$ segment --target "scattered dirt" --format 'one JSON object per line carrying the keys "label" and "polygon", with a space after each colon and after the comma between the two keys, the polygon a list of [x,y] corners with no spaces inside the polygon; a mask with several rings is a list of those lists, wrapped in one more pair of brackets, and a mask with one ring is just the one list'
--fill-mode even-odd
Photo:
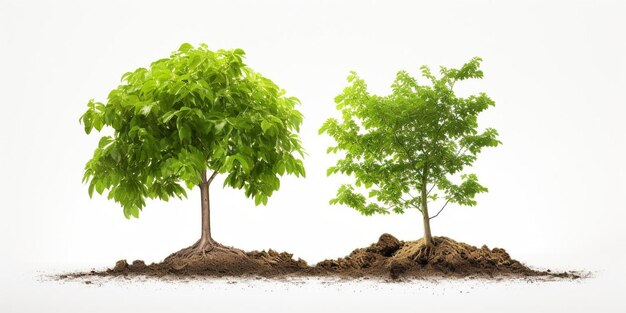
{"label": "scattered dirt", "polygon": [[163,262],[146,265],[142,260],[136,260],[129,264],[126,260],[117,261],[113,268],[100,272],[77,273],[60,275],[57,279],[63,279],[94,276],[140,276],[165,277],[172,279],[194,276],[223,277],[242,276],[252,276],[274,278],[301,277],[314,276],[349,278],[369,277],[398,279],[427,278],[461,278],[465,277],[482,278],[521,278],[538,277],[574,279],[581,278],[577,273],[542,271],[534,270],[511,258],[505,250],[500,248],[489,249],[486,245],[479,248],[444,237],[434,237],[435,247],[426,250],[422,240],[403,242],[388,234],[382,234],[377,242],[365,248],[356,249],[346,257],[333,260],[325,260],[313,266],[309,266],[303,259],[294,260],[293,255],[285,252],[279,253],[273,250],[245,252],[241,250],[216,244],[211,251],[205,252],[188,253],[188,249],[184,249],[167,257]]}

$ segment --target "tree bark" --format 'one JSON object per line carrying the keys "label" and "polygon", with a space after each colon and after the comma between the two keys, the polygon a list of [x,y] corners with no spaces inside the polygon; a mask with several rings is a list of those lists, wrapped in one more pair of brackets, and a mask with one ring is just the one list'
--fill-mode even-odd
{"label": "tree bark", "polygon": [[426,180],[424,180],[421,187],[421,196],[422,204],[421,202],[423,222],[424,232],[424,241],[426,246],[431,248],[434,244],[431,233],[430,224],[430,219],[428,211],[427,191]]}
{"label": "tree bark", "polygon": [[201,193],[201,213],[202,219],[201,234],[201,238],[197,246],[201,249],[208,246],[212,246],[214,242],[211,235],[210,216],[209,188],[209,186],[216,173],[213,174],[209,180],[207,180],[206,169],[201,174],[201,182],[199,186]]}

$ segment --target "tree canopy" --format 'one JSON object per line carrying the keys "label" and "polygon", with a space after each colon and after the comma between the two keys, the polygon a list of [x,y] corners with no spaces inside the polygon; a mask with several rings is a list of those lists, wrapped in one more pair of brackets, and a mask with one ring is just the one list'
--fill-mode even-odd
{"label": "tree canopy", "polygon": [[463,97],[456,96],[453,89],[457,82],[469,79],[481,79],[484,73],[480,70],[481,58],[474,58],[457,70],[441,67],[439,76],[434,75],[428,67],[422,65],[421,73],[426,83],[420,83],[406,71],[398,72],[390,95],[380,96],[369,93],[365,81],[352,72],[348,77],[349,86],[334,99],[342,115],[342,119],[329,118],[320,129],[320,134],[327,133],[336,141],[336,145],[327,149],[329,153],[342,153],[343,157],[333,166],[328,169],[328,175],[342,173],[355,177],[354,183],[341,185],[331,204],[342,204],[353,208],[366,215],[391,212],[402,213],[407,209],[418,209],[430,219],[426,210],[426,202],[441,199],[448,203],[471,206],[476,204],[475,195],[488,190],[479,183],[476,175],[462,172],[472,165],[483,148],[500,145],[495,129],[489,128],[479,131],[477,118],[480,113],[495,104],[485,93]]}
{"label": "tree canopy", "polygon": [[92,159],[86,163],[83,181],[89,183],[88,194],[108,192],[108,198],[120,203],[126,217],[137,217],[144,206],[146,198],[167,200],[171,197],[187,197],[186,191],[201,183],[201,173],[206,170],[227,174],[223,185],[243,190],[246,196],[254,199],[256,205],[267,203],[268,199],[280,186],[279,176],[286,174],[305,175],[302,159],[304,152],[297,134],[303,115],[294,107],[300,102],[296,97],[289,97],[274,83],[243,64],[244,51],[240,49],[210,51],[204,43],[196,47],[184,44],[168,57],[154,62],[148,67],[123,74],[121,84],[110,92],[105,103],[89,100],[87,111],[80,118],[86,133],[110,127],[114,134],[101,137]]}

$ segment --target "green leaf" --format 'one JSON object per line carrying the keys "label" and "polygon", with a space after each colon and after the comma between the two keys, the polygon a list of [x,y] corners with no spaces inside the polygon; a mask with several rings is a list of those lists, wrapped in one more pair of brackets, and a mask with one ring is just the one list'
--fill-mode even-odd
{"label": "green leaf", "polygon": [[215,125],[215,129],[217,133],[220,133],[223,129],[227,123],[227,122],[225,119],[219,122]]}
{"label": "green leaf", "polygon": [[243,155],[239,154],[236,154],[232,156],[233,160],[237,160],[240,165],[241,163],[242,168],[245,173],[249,173],[251,169],[253,166],[253,161],[249,158]]}
{"label": "green leaf", "polygon": [[119,162],[121,160],[121,156],[119,151],[117,147],[118,146],[113,146],[109,151],[109,153],[113,159],[117,162]]}
{"label": "green leaf", "polygon": [[84,129],[87,134],[91,134],[90,133],[93,128],[91,111],[87,111],[84,115],[81,116],[80,120],[84,126]]}
{"label": "green leaf", "polygon": [[104,183],[101,183],[103,182],[99,180],[95,182],[95,189],[97,193],[101,195],[104,191],[106,187]]}
{"label": "green leaf", "polygon": [[141,88],[141,90],[143,94],[147,94],[153,91],[157,88],[157,82],[154,80],[149,80],[145,82]]}
{"label": "green leaf", "polygon": [[92,116],[92,120],[93,126],[97,131],[101,131],[104,125],[100,115],[95,114]]}
{"label": "green leaf", "polygon": [[178,130],[178,134],[181,141],[186,141],[191,139],[191,128],[186,124],[182,124]]}
{"label": "green leaf", "polygon": [[283,162],[279,162],[277,165],[276,174],[277,172],[280,176],[284,175],[285,171],[285,166]]}
{"label": "green leaf", "polygon": [[178,114],[178,111],[172,111],[165,113],[161,118],[162,123],[168,123],[172,118]]}
{"label": "green leaf", "polygon": [[273,127],[273,124],[265,120],[264,119],[261,123],[261,126],[263,133],[267,133],[269,129]]}
{"label": "green leaf", "polygon": [[139,216],[139,208],[133,206],[133,207],[130,208],[130,213],[133,217],[138,218]]}
{"label": "green leaf", "polygon": [[101,149],[102,149],[109,145],[114,140],[109,136],[103,136],[99,141],[98,147]]}
{"label": "green leaf", "polygon": [[92,180],[92,183],[89,184],[88,191],[89,197],[91,198],[93,197],[93,193],[95,186],[95,185]]}
{"label": "green leaf", "polygon": [[188,43],[184,43],[179,47],[178,51],[185,53],[189,52],[194,47],[190,44]]}
{"label": "green leaf", "polygon": [[336,168],[331,166],[331,168],[330,166],[327,170],[327,176],[329,176],[335,173],[336,173],[337,169],[336,171]]}

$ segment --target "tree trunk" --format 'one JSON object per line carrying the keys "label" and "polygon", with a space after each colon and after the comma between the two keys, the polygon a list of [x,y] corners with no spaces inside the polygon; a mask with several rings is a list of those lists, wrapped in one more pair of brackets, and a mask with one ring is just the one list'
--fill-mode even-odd
{"label": "tree trunk", "polygon": [[[166,258],[164,262],[178,262],[182,259],[187,259],[191,256],[201,253],[204,257],[208,251],[209,252],[217,248],[221,248],[224,247],[214,241],[211,234],[210,217],[209,186],[217,174],[217,170],[207,179],[207,174],[205,169],[201,174],[201,181],[199,185],[201,193],[201,236],[199,240],[191,246],[174,253]],[[186,267],[186,260],[184,263],[181,268]]]}
{"label": "tree trunk", "polygon": [[421,187],[421,195],[422,205],[421,203],[422,211],[423,222],[424,232],[424,241],[426,246],[431,248],[434,244],[431,233],[430,224],[430,219],[428,211],[427,190],[426,181],[424,180]]}
{"label": "tree trunk", "polygon": [[201,182],[199,186],[201,193],[201,213],[202,219],[201,238],[198,245],[201,249],[208,246],[212,246],[214,242],[211,235],[210,218],[209,186],[215,174],[214,173],[208,181],[207,179],[206,170],[201,173]]}

